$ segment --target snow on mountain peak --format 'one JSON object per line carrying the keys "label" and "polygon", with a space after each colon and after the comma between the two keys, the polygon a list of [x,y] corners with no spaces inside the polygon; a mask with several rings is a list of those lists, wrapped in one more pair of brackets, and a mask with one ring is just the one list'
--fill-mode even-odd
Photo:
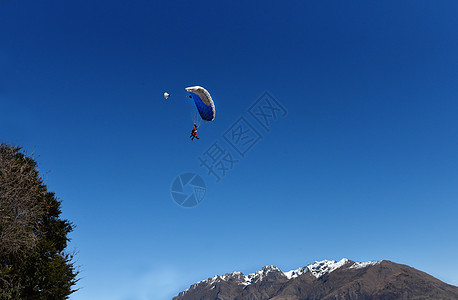
{"label": "snow on mountain peak", "polygon": [[311,273],[314,277],[318,278],[337,269],[341,267],[349,262],[349,260],[344,258],[338,262],[334,260],[329,260],[317,261],[313,264],[308,265],[308,266],[286,272],[284,272],[285,276],[289,279],[297,277],[305,273]]}
{"label": "snow on mountain peak", "polygon": [[359,269],[364,268],[375,265],[381,263],[381,261],[369,261],[365,262],[355,262],[351,267],[350,265],[349,269]]}
{"label": "snow on mountain peak", "polygon": [[197,288],[201,284],[210,286],[222,281],[235,281],[242,285],[246,286],[261,281],[266,278],[269,274],[278,272],[289,280],[302,275],[302,274],[309,273],[316,278],[319,278],[324,275],[332,272],[350,263],[353,263],[346,268],[351,269],[360,269],[378,264],[382,261],[354,262],[344,258],[339,261],[331,260],[315,261],[315,263],[307,265],[306,267],[302,267],[298,269],[286,272],[282,272],[278,267],[272,265],[270,266],[265,266],[256,272],[246,275],[240,272],[228,273],[222,276],[216,275],[212,277],[194,284],[188,289],[179,294],[184,294],[191,289]]}
{"label": "snow on mountain peak", "polygon": [[[332,272],[353,261],[349,260],[344,258],[339,261],[332,260],[314,261],[316,262],[305,267],[302,267],[296,270],[292,270],[284,273],[285,276],[289,279],[297,277],[305,273],[311,272],[310,273],[317,278],[318,278],[324,275]],[[380,263],[382,261],[369,261],[365,262],[355,262],[347,268],[352,269],[359,269],[364,268],[375,265]]]}
{"label": "snow on mountain peak", "polygon": [[318,278],[339,268],[349,262],[349,260],[345,258],[343,259],[342,259],[338,262],[334,260],[315,261],[315,263],[307,266],[307,267],[313,275],[317,278]]}
{"label": "snow on mountain peak", "polygon": [[279,271],[281,270],[277,267],[273,265],[269,265],[271,266],[265,266],[261,269],[268,270],[275,270]]}
{"label": "snow on mountain peak", "polygon": [[291,270],[287,272],[284,272],[284,275],[289,279],[295,278],[307,272],[308,271],[307,267],[302,267],[296,270]]}
{"label": "snow on mountain peak", "polygon": [[272,265],[270,266],[265,266],[261,269],[254,273],[250,274],[244,276],[244,280],[240,284],[247,285],[254,283],[258,281],[262,281],[269,273],[274,272],[281,272],[281,270],[277,267]]}

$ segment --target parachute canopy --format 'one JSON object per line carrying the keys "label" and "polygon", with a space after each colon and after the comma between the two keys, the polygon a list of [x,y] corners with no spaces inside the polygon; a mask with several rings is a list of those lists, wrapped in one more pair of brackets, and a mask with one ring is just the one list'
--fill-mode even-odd
{"label": "parachute canopy", "polygon": [[164,98],[167,99],[169,98],[167,97],[171,97],[169,96],[171,95],[166,92],[164,92]]}
{"label": "parachute canopy", "polygon": [[203,120],[208,121],[213,121],[215,117],[215,106],[210,94],[207,90],[202,87],[198,86],[191,87],[187,87],[186,90],[189,94],[189,97],[193,99],[200,115]]}

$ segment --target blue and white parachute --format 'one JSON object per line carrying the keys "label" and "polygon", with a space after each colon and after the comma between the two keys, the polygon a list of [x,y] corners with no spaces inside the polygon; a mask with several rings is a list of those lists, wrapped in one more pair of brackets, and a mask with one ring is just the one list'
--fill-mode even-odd
{"label": "blue and white parachute", "polygon": [[200,86],[194,86],[192,87],[187,87],[186,90],[189,94],[189,97],[193,99],[200,115],[203,120],[208,121],[213,121],[215,117],[215,106],[213,101],[208,91]]}

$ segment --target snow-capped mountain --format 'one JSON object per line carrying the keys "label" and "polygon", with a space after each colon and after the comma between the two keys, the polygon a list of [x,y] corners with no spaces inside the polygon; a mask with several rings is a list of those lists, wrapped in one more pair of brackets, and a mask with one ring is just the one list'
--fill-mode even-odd
{"label": "snow-capped mountain", "polygon": [[[275,266],[266,266],[254,273],[246,275],[240,272],[227,273],[223,275],[217,275],[194,284],[188,289],[180,293],[174,300],[198,299],[216,299],[220,300],[239,299],[276,299],[280,300],[293,299],[409,299],[411,298],[386,298],[384,293],[389,291],[401,295],[406,290],[410,290],[412,295],[425,292],[424,287],[431,285],[430,289],[435,298],[430,299],[458,299],[458,288],[444,283],[424,273],[409,267],[388,261],[379,261],[357,262],[347,259],[343,259],[339,261],[329,260],[317,261],[304,267],[284,272]],[[380,298],[374,298],[370,295],[381,295]],[[411,285],[407,284],[409,280],[413,280]],[[399,292],[395,287],[400,284]],[[329,295],[334,295],[338,298],[334,298]],[[447,297],[441,298],[442,294]]]}
{"label": "snow-capped mountain", "polygon": [[241,285],[247,286],[261,281],[274,273],[278,276],[283,276],[288,280],[299,276],[308,273],[312,275],[316,278],[318,278],[348,264],[347,268],[364,268],[381,262],[380,261],[358,262],[354,262],[345,258],[339,261],[331,260],[315,261],[315,264],[310,264],[304,267],[286,272],[282,272],[278,267],[272,265],[270,266],[265,266],[257,272],[251,274],[245,275],[243,273],[239,272],[228,273],[222,276],[216,275],[215,276],[199,282],[191,286],[190,289],[184,291],[179,295],[184,295],[190,290],[195,289],[200,286],[212,286],[221,281],[229,281],[236,282]]}
{"label": "snow-capped mountain", "polygon": [[286,272],[284,272],[285,276],[289,279],[294,278],[301,275],[305,273],[310,273],[317,278],[318,278],[339,268],[347,264],[352,263],[348,268],[362,268],[376,264],[381,262],[379,261],[357,262],[353,262],[345,258],[337,262],[338,261],[330,260],[317,261],[313,264],[308,265],[308,266]]}

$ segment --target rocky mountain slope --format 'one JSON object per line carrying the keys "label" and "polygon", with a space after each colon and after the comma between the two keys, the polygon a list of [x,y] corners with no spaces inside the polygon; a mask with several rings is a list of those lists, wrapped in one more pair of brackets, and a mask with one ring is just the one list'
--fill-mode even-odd
{"label": "rocky mountain slope", "polygon": [[259,300],[263,299],[282,300],[341,300],[346,299],[356,300],[360,299],[369,300],[409,299],[458,300],[458,287],[447,284],[425,273],[405,265],[398,264],[390,261],[355,262],[347,259],[336,261],[324,260],[298,269],[285,272],[274,266],[266,266],[255,273],[247,275],[239,272],[228,273],[222,276],[218,275],[197,283],[179,294],[173,300]]}

